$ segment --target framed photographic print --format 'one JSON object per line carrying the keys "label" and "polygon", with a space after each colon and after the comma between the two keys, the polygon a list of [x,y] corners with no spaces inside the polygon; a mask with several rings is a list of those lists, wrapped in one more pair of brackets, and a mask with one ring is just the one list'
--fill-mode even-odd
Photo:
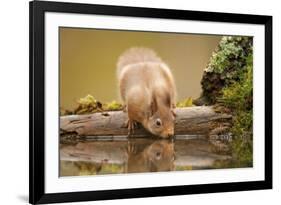
{"label": "framed photographic print", "polygon": [[30,5],[30,180],[30,204],[45,203],[83,201],[205,193],[265,189],[272,189],[272,17],[268,16],[160,9],[68,3],[32,1]]}

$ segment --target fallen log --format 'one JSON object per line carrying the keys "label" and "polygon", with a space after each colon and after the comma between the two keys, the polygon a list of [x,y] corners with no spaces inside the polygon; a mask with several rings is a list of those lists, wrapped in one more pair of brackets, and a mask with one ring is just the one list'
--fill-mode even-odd
{"label": "fallen log", "polygon": [[[83,115],[69,115],[60,117],[60,130],[61,136],[65,136],[69,134],[80,136],[114,136],[127,135],[129,130],[124,126],[127,119],[127,114],[122,111],[109,111]],[[217,112],[210,106],[193,106],[195,107],[178,108],[177,107],[175,111],[177,116],[175,122],[175,135],[212,135],[216,134],[217,130],[221,131],[226,130],[231,126],[231,115],[229,114]],[[145,136],[150,135],[143,127],[139,127],[134,130],[134,134],[131,136]]]}

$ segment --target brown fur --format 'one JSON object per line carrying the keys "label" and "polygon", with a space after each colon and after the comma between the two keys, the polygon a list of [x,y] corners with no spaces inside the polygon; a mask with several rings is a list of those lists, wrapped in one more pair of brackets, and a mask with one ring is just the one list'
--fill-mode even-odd
{"label": "brown fur", "polygon": [[[149,131],[153,134],[166,138],[174,134],[174,119],[173,108],[175,107],[176,89],[172,73],[167,65],[157,56],[155,52],[147,48],[131,48],[121,55],[117,64],[117,73],[121,97],[127,108],[129,123],[129,130],[132,130],[134,122],[139,122]],[[161,126],[156,126],[156,123],[160,118]]]}
{"label": "brown fur", "polygon": [[135,144],[130,144],[129,143],[127,152],[128,156],[127,164],[125,169],[127,173],[146,172],[172,171],[173,171],[175,167],[174,166],[175,155],[174,148],[174,143],[170,141],[166,140],[158,140],[144,147],[143,150],[139,150],[133,145]]}

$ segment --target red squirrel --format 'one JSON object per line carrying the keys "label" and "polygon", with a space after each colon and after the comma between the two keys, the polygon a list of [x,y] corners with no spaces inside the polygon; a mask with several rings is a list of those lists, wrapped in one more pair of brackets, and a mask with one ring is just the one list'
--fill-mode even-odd
{"label": "red squirrel", "polygon": [[169,140],[164,139],[162,140],[156,140],[151,144],[145,145],[144,150],[138,149],[140,145],[135,146],[129,142],[128,145],[128,151],[127,149],[128,159],[125,168],[125,172],[127,173],[148,172],[171,171],[175,170],[175,166],[174,164],[175,158],[175,154],[174,143]]}
{"label": "red squirrel", "polygon": [[174,111],[176,100],[176,88],[173,75],[167,64],[163,62],[159,56],[152,50],[148,48],[137,48],[131,48],[126,51],[119,57],[117,65],[117,76],[119,84],[120,94],[126,109],[128,116],[128,122],[127,124],[129,133],[130,135],[133,131],[135,123],[140,123],[147,130],[154,135],[164,138],[172,137],[174,134],[174,123],[176,115]]}

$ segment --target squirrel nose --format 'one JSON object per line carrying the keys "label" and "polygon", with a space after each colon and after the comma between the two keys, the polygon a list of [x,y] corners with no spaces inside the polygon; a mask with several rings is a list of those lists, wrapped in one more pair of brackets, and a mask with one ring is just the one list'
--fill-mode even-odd
{"label": "squirrel nose", "polygon": [[169,131],[167,135],[169,136],[167,137],[173,137],[174,136],[174,132],[172,131],[170,133]]}

